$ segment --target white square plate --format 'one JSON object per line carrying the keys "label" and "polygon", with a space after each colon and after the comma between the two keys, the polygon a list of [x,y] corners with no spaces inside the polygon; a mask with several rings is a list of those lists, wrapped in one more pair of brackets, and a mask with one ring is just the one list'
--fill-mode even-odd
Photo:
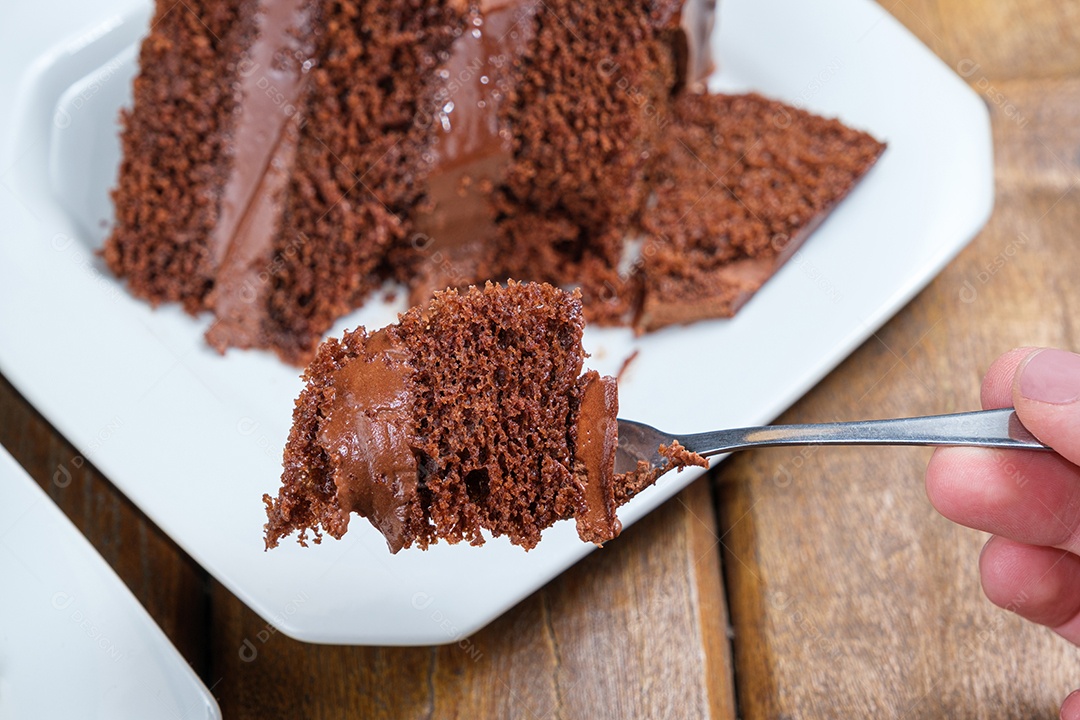
{"label": "white square plate", "polygon": [[115,720],[160,717],[220,719],[219,708],[210,693],[120,579],[67,518],[5,450],[0,451],[0,609],[0,718],[96,718]]}
{"label": "white square plate", "polygon": [[[479,549],[463,546],[389,554],[379,533],[357,521],[345,538],[305,550],[290,542],[273,552],[263,553],[261,494],[276,490],[293,401],[301,386],[297,371],[264,353],[234,351],[220,358],[201,339],[209,318],[192,319],[173,306],[154,311],[129,296],[94,256],[111,214],[108,196],[117,168],[116,110],[129,100],[136,48],[150,16],[147,2],[51,0],[8,7],[8,25],[21,30],[0,46],[0,94],[8,108],[0,119],[0,368],[37,408],[170,536],[261,616],[292,637],[313,642],[410,645],[452,642],[476,630],[592,550],[566,521],[548,531],[540,546],[528,554],[500,539]],[[722,69],[712,85],[719,90],[753,89],[868,130],[890,145],[878,164],[789,264],[732,320],[709,321],[635,338],[627,329],[586,331],[591,367],[612,374],[633,350],[640,351],[620,385],[621,415],[680,433],[768,422],[800,396],[928,282],[981,229],[992,207],[992,156],[988,112],[968,87],[881,8],[867,0],[725,0],[715,42]],[[686,472],[664,478],[622,510],[627,525],[661,503],[701,473]],[[398,308],[373,301],[334,328],[392,322]]]}

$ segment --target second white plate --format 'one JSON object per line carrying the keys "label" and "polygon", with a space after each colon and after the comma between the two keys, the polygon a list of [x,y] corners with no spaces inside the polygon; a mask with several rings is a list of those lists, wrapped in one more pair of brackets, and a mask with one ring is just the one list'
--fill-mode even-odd
{"label": "second white plate", "polygon": [[114,720],[172,717],[192,720],[221,718],[214,698],[127,588],[86,539],[6,451],[0,447],[0,640],[0,718],[96,718]]}

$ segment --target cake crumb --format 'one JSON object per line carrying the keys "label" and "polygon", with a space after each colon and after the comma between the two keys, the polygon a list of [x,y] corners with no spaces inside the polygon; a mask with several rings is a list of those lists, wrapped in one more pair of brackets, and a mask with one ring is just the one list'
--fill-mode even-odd
{"label": "cake crumb", "polygon": [[667,472],[668,470],[675,469],[680,473],[685,467],[694,466],[705,468],[709,468],[709,463],[707,459],[697,453],[688,450],[675,439],[670,446],[664,445],[659,446],[659,453],[668,460],[668,464],[662,472]]}
{"label": "cake crumb", "polygon": [[616,376],[617,381],[622,382],[624,375],[633,361],[638,357],[640,350],[635,348],[624,360]]}

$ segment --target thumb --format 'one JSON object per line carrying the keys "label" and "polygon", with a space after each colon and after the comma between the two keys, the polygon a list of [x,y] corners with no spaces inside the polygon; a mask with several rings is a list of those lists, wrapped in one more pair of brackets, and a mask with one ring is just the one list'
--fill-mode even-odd
{"label": "thumb", "polygon": [[1013,384],[1013,401],[1019,419],[1037,438],[1074,464],[1080,465],[1080,355],[1057,349],[1039,349],[1027,356],[1018,367]]}

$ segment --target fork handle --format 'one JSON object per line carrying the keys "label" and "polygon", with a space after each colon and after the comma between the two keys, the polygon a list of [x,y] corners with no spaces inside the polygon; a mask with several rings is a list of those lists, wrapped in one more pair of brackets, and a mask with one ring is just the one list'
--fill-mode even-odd
{"label": "fork handle", "polygon": [[677,438],[684,447],[705,456],[754,447],[804,445],[913,445],[936,446],[947,445],[1051,450],[1036,439],[1021,423],[1012,408],[933,416],[849,422],[754,427],[686,435]]}

